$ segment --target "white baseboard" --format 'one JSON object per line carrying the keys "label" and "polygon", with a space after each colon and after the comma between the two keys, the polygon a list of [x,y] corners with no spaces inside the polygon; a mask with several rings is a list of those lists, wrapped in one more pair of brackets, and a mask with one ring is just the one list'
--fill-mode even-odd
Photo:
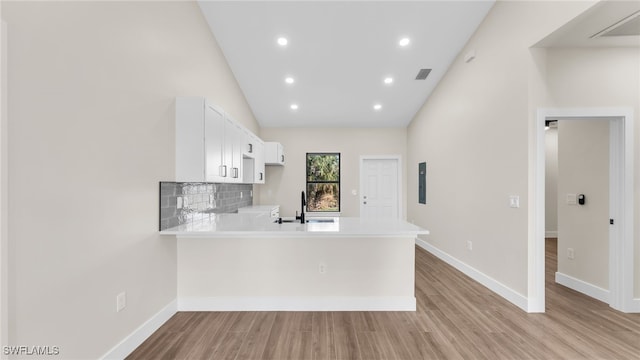
{"label": "white baseboard", "polygon": [[556,272],[555,275],[555,281],[559,284],[579,292],[603,302],[610,304],[610,294],[609,290],[607,290],[581,280],[562,273]]}
{"label": "white baseboard", "polygon": [[219,297],[185,298],[178,298],[178,311],[416,311],[416,297],[340,297],[318,296],[316,297]]}
{"label": "white baseboard", "polygon": [[417,238],[415,243],[419,246],[476,281],[520,308],[525,311],[528,311],[528,298],[496,280],[442,251],[436,248],[432,245],[421,239]]}
{"label": "white baseboard", "polygon": [[123,359],[130,354],[177,312],[177,300],[174,300],[166,306],[125,338],[118,344],[101,357],[101,359]]}
{"label": "white baseboard", "polygon": [[558,236],[558,232],[556,231],[546,231],[545,233],[545,237],[548,238],[557,238]]}

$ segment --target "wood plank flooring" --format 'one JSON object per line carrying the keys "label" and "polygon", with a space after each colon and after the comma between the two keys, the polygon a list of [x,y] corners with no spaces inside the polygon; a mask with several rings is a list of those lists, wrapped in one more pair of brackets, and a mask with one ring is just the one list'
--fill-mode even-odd
{"label": "wood plank flooring", "polygon": [[556,239],[547,239],[546,259],[547,313],[529,315],[420,248],[416,247],[416,312],[179,312],[130,355],[127,359],[278,359],[357,359],[361,360],[388,359],[408,360],[431,359],[640,359],[640,314],[624,314],[611,309],[608,305],[556,284],[554,278],[557,262]]}

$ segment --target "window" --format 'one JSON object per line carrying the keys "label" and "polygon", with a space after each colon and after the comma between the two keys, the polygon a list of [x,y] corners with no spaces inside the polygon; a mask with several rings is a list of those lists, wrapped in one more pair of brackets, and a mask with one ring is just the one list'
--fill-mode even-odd
{"label": "window", "polygon": [[307,153],[306,158],[306,178],[307,212],[340,212],[340,153]]}

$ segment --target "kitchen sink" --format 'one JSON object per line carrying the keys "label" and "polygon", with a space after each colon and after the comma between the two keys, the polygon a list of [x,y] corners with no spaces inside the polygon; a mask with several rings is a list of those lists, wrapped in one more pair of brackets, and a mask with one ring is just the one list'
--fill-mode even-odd
{"label": "kitchen sink", "polygon": [[[334,218],[313,218],[309,219],[306,219],[306,223],[334,223],[336,222]],[[300,220],[288,218],[283,218],[280,220],[278,219],[274,220],[274,223],[298,223],[301,221]]]}
{"label": "kitchen sink", "polygon": [[335,223],[335,219],[331,218],[319,218],[317,219],[307,219],[306,222],[309,223]]}
{"label": "kitchen sink", "polygon": [[290,219],[283,219],[281,220],[277,219],[273,221],[275,222],[273,223],[292,223],[299,222],[298,220]]}

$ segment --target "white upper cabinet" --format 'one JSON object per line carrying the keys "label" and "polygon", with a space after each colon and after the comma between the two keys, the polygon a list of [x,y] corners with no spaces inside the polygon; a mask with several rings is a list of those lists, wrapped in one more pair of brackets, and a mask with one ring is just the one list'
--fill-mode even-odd
{"label": "white upper cabinet", "polygon": [[255,143],[254,144],[254,183],[261,184],[265,184],[265,143],[260,139],[256,137],[254,139]]}
{"label": "white upper cabinet", "polygon": [[265,142],[265,165],[285,165],[285,158],[284,149],[281,143],[275,142]]}
{"label": "white upper cabinet", "polygon": [[183,182],[258,183],[264,183],[264,151],[258,156],[258,150],[265,145],[259,138],[231,118],[221,109],[209,103],[202,97],[177,97],[176,102],[176,182]]}
{"label": "white upper cabinet", "polygon": [[255,147],[256,139],[259,139],[253,133],[246,129],[244,129],[243,134],[243,138],[244,142],[242,148],[242,153],[244,157],[254,158],[255,156]]}
{"label": "white upper cabinet", "polygon": [[205,98],[195,97],[177,97],[176,105],[176,181],[181,182],[218,182],[223,180],[222,171],[222,147],[224,132],[224,113],[219,109],[206,103]]}
{"label": "white upper cabinet", "polygon": [[225,131],[225,123],[224,114],[221,110],[216,108],[211,105],[205,104],[204,131],[205,153],[205,182],[225,182],[228,176],[228,167],[224,157]]}
{"label": "white upper cabinet", "polygon": [[244,142],[242,135],[242,130],[238,124],[230,118],[225,118],[224,138],[224,165],[228,170],[226,182],[237,183],[242,182],[242,146]]}

